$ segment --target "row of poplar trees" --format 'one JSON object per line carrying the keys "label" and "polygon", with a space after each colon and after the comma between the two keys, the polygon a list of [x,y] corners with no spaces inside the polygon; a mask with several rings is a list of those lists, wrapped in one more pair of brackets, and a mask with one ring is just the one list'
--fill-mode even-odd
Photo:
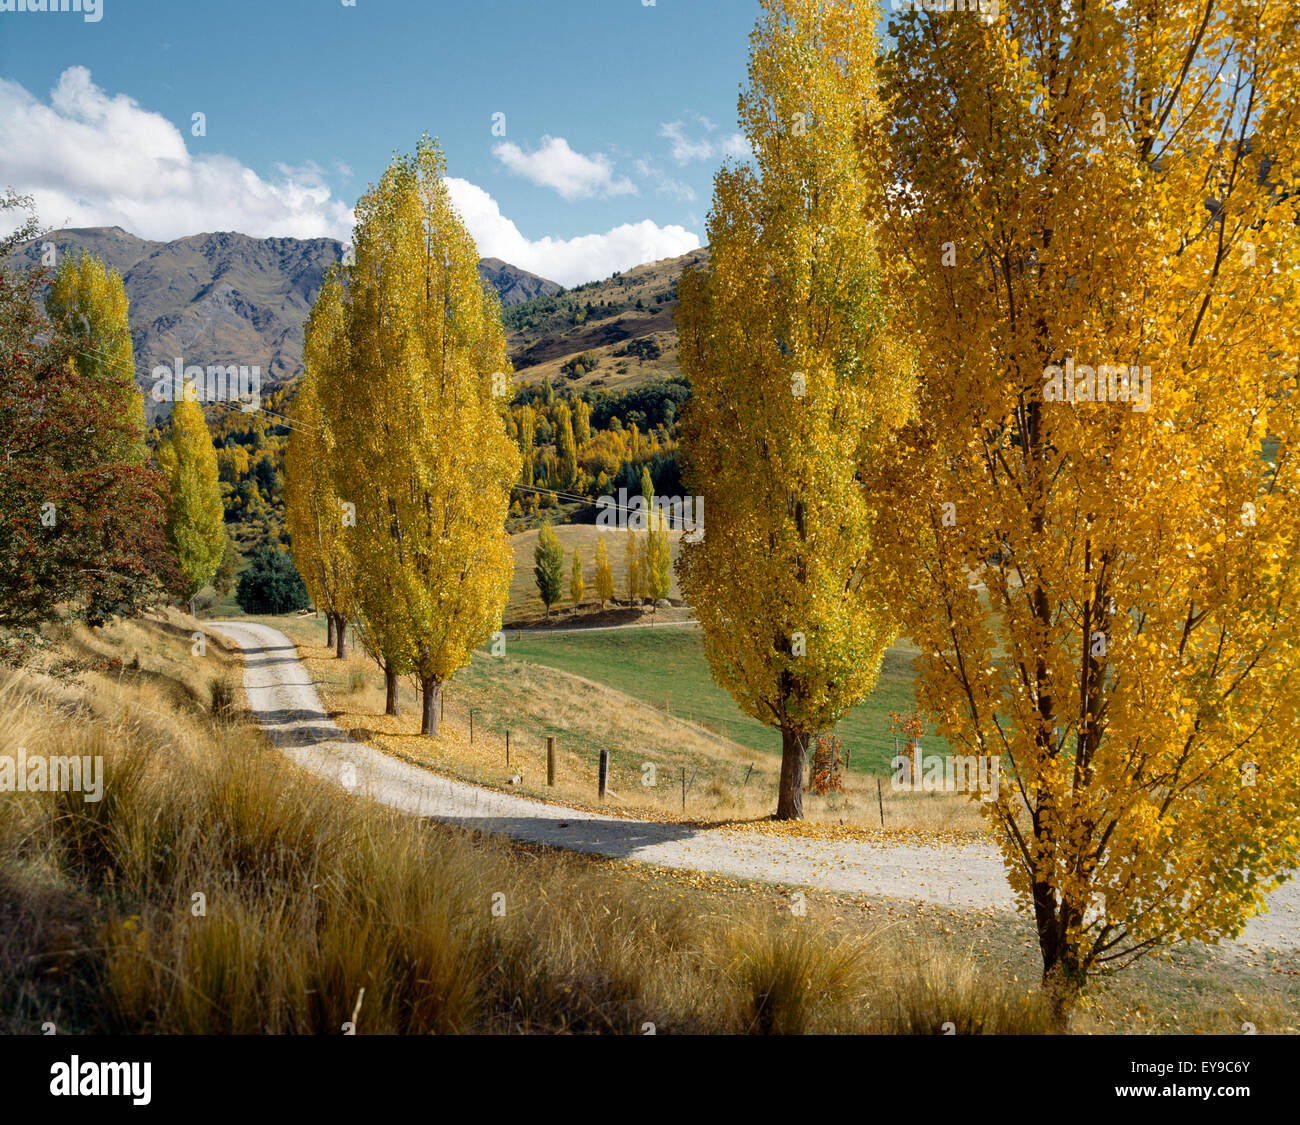
{"label": "row of poplar trees", "polygon": [[414,675],[422,686],[422,734],[437,734],[441,688],[500,625],[514,563],[504,527],[511,490],[520,470],[519,452],[505,432],[502,391],[510,372],[498,298],[479,279],[475,246],[451,203],[444,180],[444,159],[436,142],[425,136],[415,154],[399,157],[357,203],[352,256],[326,276],[306,326],[306,371],[294,401],[286,460],[286,520],[297,565],[316,604],[328,617],[339,656],[345,652],[348,623],[355,620],[361,643],[386,674],[388,714],[397,714],[399,676]]}
{"label": "row of poplar trees", "polygon": [[[1063,1010],[1086,978],[1164,944],[1236,935],[1263,894],[1300,862],[1300,391],[1297,387],[1300,256],[1295,192],[1300,121],[1300,14],[1294,6],[1239,0],[1131,0],[1126,4],[1003,0],[995,17],[957,10],[903,13],[877,42],[878,6],[858,0],[764,0],[739,113],[754,159],[718,172],[708,228],[712,264],[682,278],[678,316],[681,363],[693,386],[681,437],[688,490],[706,498],[707,532],[681,549],[681,587],[702,621],[710,667],[746,712],[781,731],[784,751],[778,817],[801,816],[801,775],[810,738],[832,727],[873,685],[887,645],[904,633],[918,646],[921,702],[954,752],[1002,759],[1001,795],[987,803],[1015,892],[1036,926],[1046,982]],[[1153,403],[1057,401],[1045,391],[1044,370],[1070,361],[1152,368]]]}

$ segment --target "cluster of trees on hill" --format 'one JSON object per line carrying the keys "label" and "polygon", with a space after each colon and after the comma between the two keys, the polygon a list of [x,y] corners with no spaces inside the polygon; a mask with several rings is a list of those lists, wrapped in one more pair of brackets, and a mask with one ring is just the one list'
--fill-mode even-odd
{"label": "cluster of trees on hill", "polygon": [[[648,602],[656,607],[659,601],[667,597],[672,585],[672,558],[668,521],[654,509],[655,492],[648,468],[643,466],[639,493],[646,501],[646,527],[627,526],[626,535],[626,599],[629,604]],[[535,551],[535,582],[547,613],[562,597],[564,554],[555,532],[548,519],[541,526]],[[602,609],[615,600],[616,592],[605,534],[599,534],[595,550],[595,592]],[[574,608],[582,604],[585,590],[580,549],[574,548],[568,591]]]}
{"label": "cluster of trees on hill", "polygon": [[[503,310],[503,323],[509,331],[528,331],[540,334],[561,331],[569,327],[580,325],[593,318],[607,318],[635,311],[656,311],[675,300],[675,290],[671,285],[647,296],[630,296],[593,298],[589,295],[584,301],[582,294],[606,286],[606,282],[592,281],[553,295],[536,297]],[[620,289],[632,284],[634,280],[615,273],[612,278]]]}
{"label": "cluster of trees on hill", "polygon": [[1300,449],[1300,240],[1287,178],[1264,174],[1300,158],[1300,17],[1293,8],[1232,0],[1216,5],[1051,5],[1005,0],[998,14],[909,12],[891,21],[892,47],[878,53],[873,7],[850,0],[764,0],[740,114],[755,160],[718,172],[709,226],[710,266],[683,276],[678,301],[679,360],[691,383],[679,444],[689,490],[706,497],[707,532],[681,551],[681,586],[703,624],[711,670],[745,711],[781,731],[784,752],[779,817],[798,817],[805,748],[871,689],[885,644],[904,631],[920,648],[920,704],[953,748],[1000,761],[1004,782],[984,806],[1001,843],[1015,892],[1036,926],[1046,986],[1063,1013],[1086,978],[1175,941],[1235,935],[1263,892],[1300,861]]}
{"label": "cluster of trees on hill", "polygon": [[520,488],[511,506],[511,515],[521,517],[554,505],[553,491],[590,499],[616,493],[621,486],[635,493],[644,470],[660,493],[677,494],[681,484],[677,460],[678,411],[691,392],[684,378],[655,380],[621,392],[556,393],[547,380],[518,389],[506,417],[507,430],[521,452]]}

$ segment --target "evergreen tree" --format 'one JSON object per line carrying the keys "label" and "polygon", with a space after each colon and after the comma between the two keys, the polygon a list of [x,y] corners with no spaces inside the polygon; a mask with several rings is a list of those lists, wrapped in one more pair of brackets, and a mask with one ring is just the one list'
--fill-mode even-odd
{"label": "evergreen tree", "polygon": [[307,608],[310,603],[310,597],[302,578],[288,554],[273,547],[263,545],[254,552],[249,565],[240,577],[236,591],[236,601],[245,613],[277,615]]}
{"label": "evergreen tree", "polygon": [[556,534],[548,520],[540,528],[535,553],[535,578],[538,590],[546,608],[547,616],[552,605],[559,601],[561,595],[564,563],[563,551]]}

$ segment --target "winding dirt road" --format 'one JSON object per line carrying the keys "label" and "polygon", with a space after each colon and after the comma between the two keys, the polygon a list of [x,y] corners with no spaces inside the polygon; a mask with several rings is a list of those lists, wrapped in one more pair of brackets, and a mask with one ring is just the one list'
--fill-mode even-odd
{"label": "winding dirt road", "polygon": [[[861,893],[946,906],[1014,912],[1014,903],[1000,855],[992,846],[781,839],[738,831],[613,817],[496,791],[453,780],[393,758],[372,747],[352,740],[331,720],[293,642],[270,626],[230,621],[209,624],[241,647],[245,658],[244,684],[250,708],[274,744],[303,768],[386,805],[421,816],[520,840],[673,868],[837,892]],[[1300,949],[1300,886],[1293,880],[1268,896],[1269,911],[1251,920],[1239,942],[1255,949]]]}

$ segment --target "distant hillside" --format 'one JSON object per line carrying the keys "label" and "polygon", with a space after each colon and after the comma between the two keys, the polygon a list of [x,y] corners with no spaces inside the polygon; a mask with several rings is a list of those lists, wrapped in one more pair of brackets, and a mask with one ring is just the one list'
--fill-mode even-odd
{"label": "distant hillside", "polygon": [[677,283],[684,269],[709,262],[709,250],[702,248],[680,257],[658,261],[554,295],[544,295],[506,309],[504,317],[508,333],[508,344],[518,380],[537,382],[548,376],[553,386],[580,389],[626,386],[649,379],[678,375],[676,330],[673,322]]}
{"label": "distant hillside", "polygon": [[497,290],[503,305],[508,307],[539,297],[547,297],[564,291],[562,286],[518,268],[496,258],[486,258],[481,260],[478,267],[480,276]]}
{"label": "distant hillside", "polygon": [[[234,233],[204,233],[165,243],[141,239],[117,227],[70,229],[53,233],[16,254],[17,266],[36,262],[46,241],[54,244],[60,253],[88,250],[122,273],[129,302],[137,375],[142,387],[150,387],[153,367],[182,358],[188,363],[258,365],[267,388],[296,378],[303,370],[303,332],[305,321],[327,268],[342,257],[343,245],[334,239],[254,238]],[[558,285],[494,258],[479,262],[480,276],[498,291],[505,306],[539,297],[546,299],[562,291]],[[152,418],[160,409],[146,396]]]}

